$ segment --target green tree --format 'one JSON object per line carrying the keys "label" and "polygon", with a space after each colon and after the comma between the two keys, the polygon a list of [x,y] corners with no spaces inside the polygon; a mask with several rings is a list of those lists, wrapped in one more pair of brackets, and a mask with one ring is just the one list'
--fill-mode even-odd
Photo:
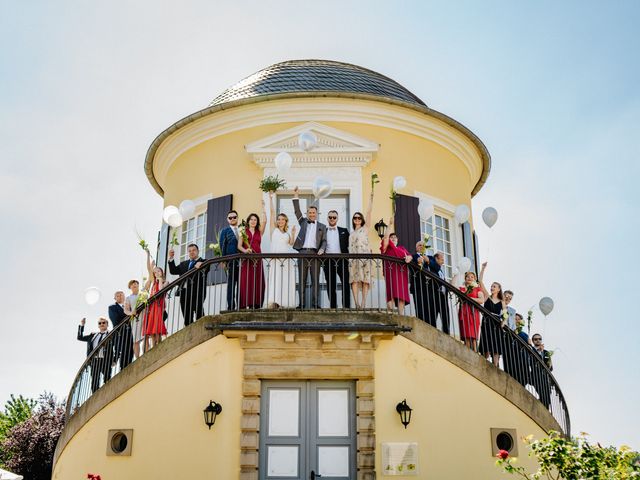
{"label": "green tree", "polygon": [[529,456],[535,457],[539,465],[538,471],[532,473],[527,471],[522,467],[516,465],[517,459],[509,456],[508,451],[500,450],[496,465],[506,472],[530,480],[546,479],[551,480],[623,480],[640,479],[640,455],[627,446],[622,446],[618,449],[612,446],[604,447],[599,444],[590,444],[586,439],[587,434],[583,432],[575,438],[566,438],[553,430],[548,437],[535,441],[532,436],[523,438],[529,449]]}
{"label": "green tree", "polygon": [[37,404],[36,400],[30,398],[26,398],[21,395],[16,397],[12,394],[4,407],[4,411],[0,413],[0,466],[5,466],[7,460],[8,460],[6,452],[3,451],[1,446],[8,433],[14,426],[19,424],[31,417],[34,409]]}
{"label": "green tree", "polygon": [[40,398],[30,417],[12,427],[0,444],[0,449],[6,457],[6,467],[30,480],[51,480],[53,456],[57,442],[64,426],[65,416],[64,403],[58,403],[53,395],[45,393]]}

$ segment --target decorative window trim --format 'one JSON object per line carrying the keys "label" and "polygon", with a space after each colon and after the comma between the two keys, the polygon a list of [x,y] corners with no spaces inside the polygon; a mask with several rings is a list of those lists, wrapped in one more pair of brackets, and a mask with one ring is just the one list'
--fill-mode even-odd
{"label": "decorative window trim", "polygon": [[463,241],[462,232],[455,220],[455,206],[448,202],[436,197],[415,190],[413,195],[421,200],[423,199],[430,200],[434,206],[434,215],[437,214],[441,216],[447,217],[450,223],[451,242],[452,248],[451,254],[452,258],[452,270],[455,270],[460,259],[464,256],[463,249]]}

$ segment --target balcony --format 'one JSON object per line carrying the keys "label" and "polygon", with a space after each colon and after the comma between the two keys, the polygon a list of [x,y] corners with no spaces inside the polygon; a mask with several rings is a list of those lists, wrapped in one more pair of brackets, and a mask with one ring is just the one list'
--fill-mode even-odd
{"label": "balcony", "polygon": [[[520,398],[528,397],[540,409],[549,411],[565,435],[570,435],[570,421],[565,399],[557,382],[544,362],[523,339],[508,328],[503,328],[499,319],[456,288],[425,269],[398,259],[376,254],[305,255],[297,254],[252,254],[212,258],[175,280],[138,307],[136,317],[117,326],[89,355],[75,377],[67,402],[68,416],[73,417],[92,396],[132,363],[143,361],[154,350],[165,352],[163,342],[204,316],[210,319],[205,327],[216,332],[268,331],[301,332],[347,332],[355,338],[373,331],[385,335],[417,335],[411,330],[427,331],[436,340],[442,336],[455,348],[449,348],[446,357],[454,363],[464,363],[481,355],[473,348],[468,348],[460,336],[469,316],[477,318],[486,325],[478,331],[478,345],[487,342],[498,347],[502,354],[499,368],[487,362],[483,370],[502,370],[499,375],[508,375],[523,386]],[[356,305],[350,292],[343,292],[339,272],[357,265],[370,271],[371,287],[362,305]],[[151,329],[166,339],[136,359],[132,357],[133,338]],[[299,273],[302,268],[320,273],[316,286],[307,278],[301,291]],[[404,308],[398,311],[396,299],[411,300]],[[328,294],[336,290],[336,296],[331,300]]]}

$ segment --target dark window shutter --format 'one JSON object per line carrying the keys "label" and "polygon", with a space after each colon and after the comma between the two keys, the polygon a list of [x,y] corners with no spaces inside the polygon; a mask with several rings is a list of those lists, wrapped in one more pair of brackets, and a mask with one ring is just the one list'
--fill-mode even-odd
{"label": "dark window shutter", "polygon": [[167,262],[169,242],[170,232],[170,226],[163,222],[160,230],[158,234],[158,240],[156,260],[157,265],[161,267],[166,273],[167,270]]}
{"label": "dark window shutter", "polygon": [[474,257],[472,263],[475,267],[475,272],[477,273],[480,271],[479,266],[479,247],[478,238],[476,233],[474,230],[473,235],[473,249]]}
{"label": "dark window shutter", "polygon": [[412,253],[414,251],[416,242],[420,240],[421,236],[420,221],[418,210],[419,199],[415,197],[398,194],[396,200],[395,225],[395,231],[399,240],[399,244],[403,246]]}
{"label": "dark window shutter", "polygon": [[[219,235],[222,229],[227,226],[227,214],[232,207],[232,194],[208,200],[207,207],[206,236],[205,245],[205,252],[204,257],[208,259],[213,257],[213,251],[207,247],[210,243],[219,243]],[[209,284],[218,284],[226,282],[226,277],[223,271],[218,268],[211,268],[209,276]]]}

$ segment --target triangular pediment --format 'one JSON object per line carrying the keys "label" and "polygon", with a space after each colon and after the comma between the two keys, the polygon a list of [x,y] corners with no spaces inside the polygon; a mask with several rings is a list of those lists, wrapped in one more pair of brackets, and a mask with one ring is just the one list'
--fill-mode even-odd
{"label": "triangular pediment", "polygon": [[298,138],[301,133],[308,131],[312,132],[317,138],[317,144],[310,153],[314,154],[331,153],[349,153],[364,152],[373,153],[377,151],[379,147],[377,143],[354,134],[315,122],[308,122],[245,145],[248,153],[260,154],[277,153],[283,151],[291,153],[304,153],[298,144]]}

